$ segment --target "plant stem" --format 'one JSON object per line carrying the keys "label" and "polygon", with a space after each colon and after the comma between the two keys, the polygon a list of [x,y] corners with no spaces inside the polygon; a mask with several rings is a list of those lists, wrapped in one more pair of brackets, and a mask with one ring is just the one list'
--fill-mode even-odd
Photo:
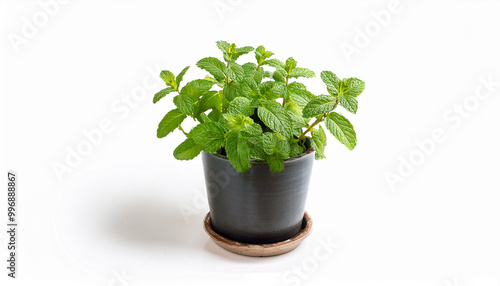
{"label": "plant stem", "polygon": [[298,138],[299,140],[303,139],[303,138],[305,135],[306,134],[315,126],[321,122],[324,116],[324,114],[319,117],[318,117],[316,121],[306,129],[307,130],[303,132]]}
{"label": "plant stem", "polygon": [[[288,86],[288,81],[289,79],[287,75],[286,80],[285,86]],[[286,102],[284,97],[283,100],[282,106],[285,107]]]}
{"label": "plant stem", "polygon": [[185,135],[187,136],[188,135],[183,129],[181,125],[179,125],[178,129],[179,127],[179,131],[180,129],[184,134]]}

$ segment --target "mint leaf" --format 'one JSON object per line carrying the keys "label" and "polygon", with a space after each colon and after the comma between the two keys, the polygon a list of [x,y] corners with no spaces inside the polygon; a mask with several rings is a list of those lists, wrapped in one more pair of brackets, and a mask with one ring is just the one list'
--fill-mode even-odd
{"label": "mint leaf", "polygon": [[188,66],[186,67],[179,73],[175,79],[176,84],[177,88],[178,86],[179,88],[181,81],[182,83],[183,77],[187,71],[190,67]]}
{"label": "mint leaf", "polygon": [[181,89],[180,93],[189,95],[193,101],[197,101],[199,97],[207,92],[211,89],[214,84],[215,83],[207,80],[199,79],[198,79],[189,82]]}
{"label": "mint leaf", "polygon": [[319,130],[312,133],[311,141],[311,145],[315,150],[315,158],[318,159],[325,159],[326,157],[324,153],[324,150],[327,142],[326,141],[326,135],[324,129],[320,126],[319,125]]}
{"label": "mint leaf", "polygon": [[290,150],[290,146],[288,142],[285,140],[279,140],[276,145],[275,152],[275,153],[279,155],[279,158],[283,159],[289,157]]}
{"label": "mint leaf", "polygon": [[243,173],[247,173],[251,167],[250,158],[250,151],[245,138],[242,134],[236,131],[232,131],[227,134],[225,148],[229,161],[236,171]]}
{"label": "mint leaf", "polygon": [[221,111],[217,109],[213,109],[208,115],[208,117],[211,121],[216,122],[218,122],[220,119],[222,115]]}
{"label": "mint leaf", "polygon": [[286,70],[289,75],[295,67],[296,69],[297,63],[298,62],[291,57],[289,57],[286,61],[285,66],[286,64],[285,70]]}
{"label": "mint leaf", "polygon": [[268,132],[261,134],[261,136],[262,148],[267,155],[273,155],[273,154],[283,159],[287,157],[288,157],[290,151],[290,147],[287,141],[279,139],[275,134]]}
{"label": "mint leaf", "polygon": [[171,132],[177,128],[187,116],[177,109],[173,109],[167,113],[161,121],[158,126],[157,132],[157,136],[158,138],[162,138],[166,136]]}
{"label": "mint leaf", "polygon": [[266,60],[260,65],[268,65],[275,68],[285,70],[286,67],[284,63],[277,59],[268,59],[270,60]]}
{"label": "mint leaf", "polygon": [[188,137],[193,139],[196,143],[202,146],[204,151],[210,153],[214,153],[218,151],[222,146],[224,142],[224,129],[216,123],[210,122],[206,122],[208,123],[203,123],[196,126],[191,130]]}
{"label": "mint leaf", "polygon": [[157,102],[164,97],[170,93],[174,91],[175,91],[175,89],[171,87],[168,87],[164,89],[155,94],[154,98],[153,99],[153,103],[155,103]]}
{"label": "mint leaf", "polygon": [[218,48],[224,53],[227,53],[228,49],[229,49],[230,45],[228,42],[224,41],[217,41],[216,43]]}
{"label": "mint leaf", "polygon": [[257,61],[257,62],[260,66],[265,60],[275,54],[270,51],[266,51],[264,47],[261,45],[262,46],[258,46],[255,51],[255,57]]}
{"label": "mint leaf", "polygon": [[350,112],[355,114],[357,112],[358,106],[358,102],[355,97],[344,93],[340,93],[338,97],[338,98],[340,105]]}
{"label": "mint leaf", "polygon": [[278,69],[274,72],[273,71],[272,77],[275,81],[281,83],[285,83],[286,81],[286,72],[284,70]]}
{"label": "mint leaf", "polygon": [[190,96],[186,94],[182,93],[174,97],[173,102],[174,100],[174,103],[181,112],[187,115],[192,115],[194,111],[194,102]]}
{"label": "mint leaf", "polygon": [[329,71],[322,71],[321,74],[321,78],[326,85],[328,92],[333,96],[337,96],[339,92],[340,86],[340,81],[339,79],[333,72]]}
{"label": "mint leaf", "polygon": [[261,139],[263,150],[264,150],[266,154],[270,155],[275,153],[275,148],[279,140],[279,139],[275,134],[268,132],[266,132],[262,134]]}
{"label": "mint leaf", "polygon": [[284,160],[278,156],[276,155],[270,155],[272,156],[267,156],[266,161],[270,167],[270,169],[273,173],[277,173],[281,172],[284,168]]}
{"label": "mint leaf", "polygon": [[160,73],[160,77],[164,80],[167,85],[177,90],[177,87],[174,74],[171,72],[167,70],[165,70]]}
{"label": "mint leaf", "polygon": [[290,118],[283,107],[278,102],[272,101],[265,101],[262,105],[258,107],[258,115],[264,124],[270,128],[284,137],[288,138],[292,136],[292,129],[291,125]]}
{"label": "mint leaf", "polygon": [[216,109],[221,110],[221,100],[219,92],[215,91],[208,91],[201,97],[199,105],[200,105],[200,112],[204,112],[209,109]]}
{"label": "mint leaf", "polygon": [[302,108],[301,108],[292,102],[290,101],[286,103],[285,108],[285,109],[289,116],[291,120],[292,124],[292,128],[298,128],[307,127],[308,125],[306,119],[302,117]]}
{"label": "mint leaf", "polygon": [[247,137],[247,144],[249,148],[250,154],[251,157],[257,159],[264,160],[267,156],[263,148],[262,137],[260,136],[250,136],[252,137]]}
{"label": "mint leaf", "polygon": [[347,95],[355,97],[359,96],[363,91],[365,87],[365,83],[362,81],[356,78],[347,78],[349,79],[344,79],[344,82],[347,87],[347,90],[343,92]]}
{"label": "mint leaf", "polygon": [[248,116],[252,115],[254,112],[254,108],[252,108],[250,100],[244,97],[235,97],[229,104],[228,111],[231,115],[235,116],[241,114]]}
{"label": "mint leaf", "polygon": [[274,87],[276,83],[277,82],[271,81],[267,81],[260,83],[258,86],[260,94],[263,95],[268,94]]}
{"label": "mint leaf", "polygon": [[313,99],[313,95],[308,91],[307,90],[304,84],[296,82],[293,82],[286,86],[287,98],[287,102],[291,100],[292,101],[302,108],[304,108],[307,104],[307,103]]}
{"label": "mint leaf", "polygon": [[202,59],[198,61],[196,65],[200,68],[205,70],[209,72],[218,82],[224,82],[226,74],[225,73],[226,69],[226,65],[218,59],[213,57],[208,57]]}
{"label": "mint leaf", "polygon": [[255,123],[250,117],[243,115],[238,115],[234,116],[230,114],[223,114],[224,121],[223,122],[227,129],[233,131],[241,131],[245,132],[250,135],[258,135],[262,133],[262,129],[259,124]]}
{"label": "mint leaf", "polygon": [[260,68],[256,70],[254,74],[254,77],[253,77],[256,83],[261,83],[264,77],[265,73],[264,69],[262,67],[258,67]]}
{"label": "mint leaf", "polygon": [[232,58],[233,61],[237,60],[240,56],[248,53],[254,50],[254,48],[250,46],[247,46],[239,48],[236,49],[236,53]]}
{"label": "mint leaf", "polygon": [[351,123],[343,116],[337,113],[333,112],[328,115],[325,121],[325,125],[328,130],[343,144],[349,149],[353,150],[356,145],[356,134]]}
{"label": "mint leaf", "polygon": [[265,99],[270,100],[274,100],[278,98],[284,98],[286,95],[286,87],[284,83],[283,83],[268,81],[269,82],[274,83],[273,88],[268,91],[267,91],[264,93],[263,94],[261,89],[261,93],[262,95]]}
{"label": "mint leaf", "polygon": [[307,78],[311,78],[315,77],[315,73],[312,71],[306,68],[303,68],[297,67],[293,69],[292,70],[289,75],[290,78],[297,78],[302,77]]}
{"label": "mint leaf", "polygon": [[243,97],[244,95],[244,91],[243,93],[241,85],[235,82],[231,82],[230,84],[225,86],[223,89],[223,94],[227,101],[231,101],[235,99],[233,98],[239,97]]}
{"label": "mint leaf", "polygon": [[290,144],[290,152],[289,157],[294,157],[299,155],[305,152],[305,148],[302,146],[297,142],[289,142]]}
{"label": "mint leaf", "polygon": [[[238,82],[242,81],[245,74],[243,67],[233,62],[232,61],[229,65],[229,69],[231,72],[232,73],[225,72],[228,73],[228,76],[231,80],[234,80]],[[232,76],[229,76],[230,75]]]}
{"label": "mint leaf", "polygon": [[178,160],[190,160],[198,156],[202,150],[202,146],[196,143],[193,139],[189,138],[188,138],[177,147],[174,151],[174,157]]}
{"label": "mint leaf", "polygon": [[320,95],[311,100],[304,108],[302,114],[304,118],[312,118],[331,111],[335,109],[337,105],[337,99],[329,95]]}

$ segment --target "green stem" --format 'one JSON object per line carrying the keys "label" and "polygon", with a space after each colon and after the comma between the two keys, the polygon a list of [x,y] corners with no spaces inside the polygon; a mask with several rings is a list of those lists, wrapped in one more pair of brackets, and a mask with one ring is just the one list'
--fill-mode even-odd
{"label": "green stem", "polygon": [[184,135],[188,136],[188,135],[183,129],[181,125],[179,125],[178,129],[179,127],[179,131],[180,129],[184,134]]}
{"label": "green stem", "polygon": [[[282,106],[285,107],[286,101],[284,97],[283,100]],[[289,79],[287,75],[286,80],[285,86],[288,86],[288,81]]]}
{"label": "green stem", "polygon": [[324,114],[319,117],[318,117],[316,121],[306,129],[307,130],[303,132],[298,138],[299,140],[303,139],[304,136],[315,126],[321,122],[322,122],[322,120],[324,116]]}

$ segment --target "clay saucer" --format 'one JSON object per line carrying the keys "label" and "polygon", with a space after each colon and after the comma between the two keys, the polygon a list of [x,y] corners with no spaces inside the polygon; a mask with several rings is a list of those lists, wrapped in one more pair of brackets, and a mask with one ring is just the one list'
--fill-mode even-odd
{"label": "clay saucer", "polygon": [[207,233],[216,244],[222,248],[233,253],[246,256],[259,257],[264,257],[280,255],[289,252],[299,246],[302,241],[309,235],[312,229],[312,222],[311,218],[307,212],[304,213],[304,216],[301,230],[298,234],[291,238],[283,241],[269,244],[255,244],[243,243],[228,239],[220,235],[214,231],[211,224],[210,213],[209,211],[204,220],[204,228]]}

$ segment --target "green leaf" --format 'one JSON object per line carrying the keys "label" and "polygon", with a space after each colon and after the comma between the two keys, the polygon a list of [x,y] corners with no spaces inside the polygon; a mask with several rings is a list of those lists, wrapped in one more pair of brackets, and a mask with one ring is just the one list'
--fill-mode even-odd
{"label": "green leaf", "polygon": [[268,132],[264,132],[261,136],[263,150],[264,150],[266,154],[271,155],[276,155],[280,157],[280,158],[284,158],[288,157],[290,151],[290,147],[287,141],[279,139],[275,134]]}
{"label": "green leaf", "polygon": [[270,167],[270,169],[273,173],[277,173],[281,172],[284,168],[284,160],[276,155],[270,155],[272,156],[268,156],[266,159],[267,162]]}
{"label": "green leaf", "polygon": [[210,122],[200,124],[194,127],[190,132],[188,137],[193,139],[195,142],[203,147],[203,150],[209,153],[214,153],[218,151],[222,146],[224,142],[224,129],[216,123]]}
{"label": "green leaf", "polygon": [[177,128],[187,116],[177,109],[173,109],[166,114],[159,124],[157,131],[157,136],[158,138],[162,138],[166,136],[171,132]]}
{"label": "green leaf", "polygon": [[258,115],[264,124],[270,128],[284,137],[288,138],[292,136],[292,131],[291,122],[290,118],[284,108],[278,102],[274,101],[265,101],[262,105],[258,107]]}
{"label": "green leaf", "polygon": [[261,83],[264,77],[265,73],[264,69],[262,67],[258,67],[260,68],[256,70],[253,78],[254,79],[256,83]]}
{"label": "green leaf", "polygon": [[275,81],[267,81],[260,83],[258,86],[260,94],[263,95],[268,94],[274,87],[276,83]]}
{"label": "green leaf", "polygon": [[326,157],[324,153],[324,150],[327,142],[326,139],[326,135],[324,130],[321,125],[320,127],[319,125],[319,130],[312,133],[311,141],[310,141],[312,146],[315,150],[315,158],[318,159],[325,159]]}
{"label": "green leaf", "polygon": [[173,102],[174,100],[174,103],[181,112],[187,115],[192,115],[194,111],[194,102],[191,97],[187,94],[182,93],[174,97]]}
{"label": "green leaf", "polygon": [[244,92],[243,92],[240,84],[236,82],[231,82],[230,84],[225,86],[223,89],[223,96],[227,99],[225,100],[230,101],[234,100],[234,98],[238,97],[242,97],[244,96]]}
{"label": "green leaf", "polygon": [[254,99],[259,96],[259,94],[260,92],[257,84],[253,78],[245,78],[244,82],[241,85],[241,95],[250,99]]}
{"label": "green leaf", "polygon": [[289,75],[291,73],[293,69],[295,69],[297,65],[297,61],[295,60],[291,57],[289,57],[286,61],[285,66],[286,64],[286,68],[285,69]]}
{"label": "green leaf", "polygon": [[279,98],[284,98],[286,95],[286,87],[284,83],[277,82],[271,81],[266,81],[274,83],[273,88],[272,88],[268,91],[266,90],[263,94],[261,89],[261,93],[263,97],[264,98],[268,100],[275,100]]}
{"label": "green leaf", "polygon": [[262,134],[261,139],[263,150],[264,150],[266,154],[270,155],[275,153],[275,148],[279,140],[279,139],[275,134],[268,132],[266,132]]}
{"label": "green leaf", "polygon": [[224,121],[223,122],[227,129],[233,131],[242,131],[247,133],[250,135],[258,135],[262,133],[262,129],[260,125],[254,122],[250,117],[243,115],[238,115],[234,116],[230,114],[223,114]]}
{"label": "green leaf", "polygon": [[289,156],[292,157],[298,156],[299,155],[305,152],[305,148],[302,146],[297,142],[289,142],[290,144],[290,152]]}
{"label": "green leaf", "polygon": [[304,108],[302,114],[304,118],[312,118],[331,111],[335,109],[337,105],[337,99],[329,95],[320,95],[311,100]]}
{"label": "green leaf", "polygon": [[226,65],[218,59],[213,57],[208,57],[202,59],[198,61],[196,65],[200,68],[205,70],[209,72],[218,82],[222,82],[225,81],[225,77]]}
{"label": "green leaf", "polygon": [[221,100],[219,92],[215,91],[208,91],[201,97],[200,102],[200,112],[204,112],[209,109],[216,109],[221,110]]}
{"label": "green leaf", "polygon": [[286,72],[283,70],[279,69],[274,72],[273,71],[272,77],[276,82],[285,83],[286,81]]}
{"label": "green leaf", "polygon": [[308,91],[307,90],[305,85],[301,83],[295,82],[293,82],[286,86],[287,98],[287,102],[291,100],[292,101],[302,108],[304,108],[307,104],[309,102],[313,99],[313,95]]}
{"label": "green leaf", "polygon": [[275,68],[285,70],[286,67],[284,63],[277,59],[268,59],[270,60],[266,60],[260,65],[268,65]]}
{"label": "green leaf", "polygon": [[193,139],[189,138],[188,138],[177,147],[174,151],[174,157],[179,160],[190,160],[198,156],[202,150],[202,146],[196,143]]}
{"label": "green leaf", "polygon": [[355,97],[359,96],[363,91],[365,87],[365,83],[362,81],[356,78],[349,78],[344,80],[345,85],[347,86],[347,90],[344,91],[344,94]]}
{"label": "green leaf", "polygon": [[301,108],[292,102],[290,101],[286,103],[285,108],[285,109],[290,117],[292,124],[292,128],[297,128],[308,127],[306,119],[302,117],[302,108]]}
{"label": "green leaf", "polygon": [[254,112],[254,108],[252,108],[250,100],[244,97],[235,97],[230,103],[228,108],[228,112],[232,115],[235,116],[241,114],[248,116],[252,115]]}
{"label": "green leaf", "polygon": [[197,101],[199,97],[207,92],[211,89],[214,84],[214,82],[202,79],[199,79],[188,82],[181,90],[180,93],[189,95],[193,101]]}
{"label": "green leaf", "polygon": [[250,160],[250,151],[245,138],[240,132],[232,131],[227,134],[225,148],[229,161],[236,171],[243,173],[247,173],[249,170],[251,165]]}
{"label": "green leaf", "polygon": [[311,78],[315,77],[315,73],[312,71],[306,68],[295,67],[290,73],[289,76],[291,78],[297,78],[302,77],[307,78]]}
{"label": "green leaf", "polygon": [[216,43],[218,48],[224,53],[227,53],[228,49],[229,49],[230,45],[228,42],[224,41],[217,41]]}
{"label": "green leaf", "polygon": [[218,122],[220,119],[222,115],[221,111],[217,109],[213,109],[208,115],[208,117],[211,121],[216,122]]}
{"label": "green leaf", "polygon": [[290,150],[290,146],[288,142],[285,140],[279,140],[276,145],[275,153],[279,154],[279,157],[283,159],[289,157]]}
{"label": "green leaf", "polygon": [[264,47],[262,45],[258,47],[257,47],[255,51],[255,57],[259,65],[263,65],[262,64],[265,60],[275,54],[270,51],[266,51]]}
{"label": "green leaf", "polygon": [[355,114],[357,112],[358,106],[358,102],[355,97],[344,93],[340,93],[338,97],[338,98],[340,105],[350,112]]}
{"label": "green leaf", "polygon": [[267,156],[263,148],[262,137],[260,136],[250,136],[252,137],[247,137],[247,144],[249,148],[251,157],[256,159],[265,160]]}
{"label": "green leaf", "polygon": [[333,112],[328,115],[325,121],[326,128],[343,144],[349,149],[353,150],[356,145],[356,134],[352,125],[345,117],[337,113]]}
{"label": "green leaf", "polygon": [[236,49],[236,53],[232,58],[233,61],[237,60],[240,56],[248,53],[254,50],[254,48],[250,46],[247,46],[239,48]]}
{"label": "green leaf", "polygon": [[175,80],[177,87],[179,87],[181,82],[182,82],[183,78],[183,77],[187,71],[190,67],[191,66],[188,66],[184,68],[177,76]]}
{"label": "green leaf", "polygon": [[333,72],[329,71],[322,71],[321,74],[321,78],[326,85],[328,92],[333,96],[337,96],[339,92],[340,86],[340,81],[339,79]]}
{"label": "green leaf", "polygon": [[155,103],[157,102],[168,94],[174,91],[175,91],[175,89],[171,87],[168,87],[164,89],[155,94],[154,98],[153,99],[153,103]]}
{"label": "green leaf", "polygon": [[160,77],[164,80],[167,85],[177,90],[177,85],[175,79],[175,77],[173,73],[167,70],[165,70],[160,73]]}
{"label": "green leaf", "polygon": [[202,123],[211,122],[215,122],[209,118],[205,113],[200,113],[197,117],[198,120]]}
{"label": "green leaf", "polygon": [[[229,70],[231,71],[230,75],[232,76],[228,76],[231,80],[236,80],[234,81],[240,82],[242,81],[245,74],[243,67],[233,62],[232,61],[229,65]],[[229,75],[229,73],[227,74]]]}

